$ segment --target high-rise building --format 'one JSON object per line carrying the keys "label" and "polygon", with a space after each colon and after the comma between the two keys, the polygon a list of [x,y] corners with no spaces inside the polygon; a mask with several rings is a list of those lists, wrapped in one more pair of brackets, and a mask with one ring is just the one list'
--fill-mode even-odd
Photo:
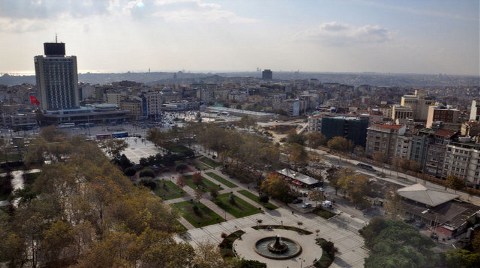
{"label": "high-rise building", "polygon": [[472,121],[480,121],[480,101],[478,100],[472,100],[472,102],[470,112],[470,118],[468,118]]}
{"label": "high-rise building", "polygon": [[36,80],[37,86],[39,90],[39,99],[42,110],[46,110],[53,111],[57,110],[74,109],[79,107],[78,77],[77,70],[77,62],[75,56],[65,56],[65,43],[44,43],[44,55],[34,57]]}
{"label": "high-rise building", "polygon": [[262,71],[262,79],[265,80],[272,80],[273,78],[273,73],[270,69],[266,69]]}

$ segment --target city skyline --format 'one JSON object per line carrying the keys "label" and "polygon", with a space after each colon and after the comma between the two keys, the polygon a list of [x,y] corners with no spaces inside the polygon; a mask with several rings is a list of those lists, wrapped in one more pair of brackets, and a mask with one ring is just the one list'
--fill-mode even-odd
{"label": "city skyline", "polygon": [[66,54],[77,56],[79,72],[174,71],[184,70],[198,72],[252,71],[257,68],[278,71],[406,73],[479,75],[479,1],[402,1],[402,5],[395,1],[247,1],[158,0],[154,1],[8,1],[0,0],[0,36],[2,43],[0,73],[35,73],[31,58],[42,53],[40,43],[54,41],[57,33],[59,42],[68,43]]}

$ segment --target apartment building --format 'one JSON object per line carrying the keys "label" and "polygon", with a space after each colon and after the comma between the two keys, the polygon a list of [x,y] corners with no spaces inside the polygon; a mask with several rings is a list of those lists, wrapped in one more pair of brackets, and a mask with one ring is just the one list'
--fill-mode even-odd
{"label": "apartment building", "polygon": [[379,124],[372,124],[367,130],[367,135],[365,152],[367,156],[372,156],[376,153],[382,153],[390,162],[395,154],[397,147],[397,136],[405,135],[406,129],[405,125]]}
{"label": "apartment building", "polygon": [[472,186],[478,189],[480,186],[480,144],[476,143],[466,142],[455,142],[448,145],[447,146],[443,169],[443,176],[446,177],[452,175],[462,179]]}

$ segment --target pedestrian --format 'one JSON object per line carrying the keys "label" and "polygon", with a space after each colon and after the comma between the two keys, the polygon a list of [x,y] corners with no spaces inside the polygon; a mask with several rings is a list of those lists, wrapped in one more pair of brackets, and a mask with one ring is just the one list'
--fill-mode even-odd
{"label": "pedestrian", "polygon": [[292,211],[292,215],[294,215],[294,211],[292,209],[291,213]]}

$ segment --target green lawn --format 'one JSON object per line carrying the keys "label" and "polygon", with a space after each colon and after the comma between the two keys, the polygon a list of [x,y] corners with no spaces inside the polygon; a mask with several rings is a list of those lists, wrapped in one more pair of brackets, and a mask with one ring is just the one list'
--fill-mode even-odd
{"label": "green lawn", "polygon": [[194,161],[193,164],[197,170],[206,170],[211,168],[205,164],[197,159],[197,160]]}
{"label": "green lawn", "polygon": [[201,227],[219,223],[224,221],[224,219],[204,205],[200,203],[195,203],[199,209],[199,213],[197,215],[193,209],[193,204],[189,201],[186,201],[178,203],[172,204],[173,208],[178,210],[181,215],[189,222],[196,227]]}
{"label": "green lawn", "polygon": [[319,207],[317,208],[313,211],[314,213],[315,214],[323,218],[328,219],[336,215],[336,214],[327,210],[323,209]]}
{"label": "green lawn", "polygon": [[171,181],[163,180],[160,181],[157,181],[157,187],[154,192],[157,196],[161,197],[164,200],[168,200],[182,197],[187,193]]}
{"label": "green lawn", "polygon": [[218,196],[214,202],[221,208],[237,218],[243,217],[259,213],[260,212],[259,208],[253,206],[248,203],[242,199],[235,195],[234,196],[235,203],[231,204],[229,200],[231,195],[230,193],[226,193]]}
{"label": "green lawn", "polygon": [[25,184],[32,185],[36,179],[37,179],[40,174],[40,172],[35,172],[37,173],[24,173],[23,176]]}
{"label": "green lawn", "polygon": [[[208,192],[210,188],[214,188],[218,190],[219,191],[223,189],[223,188],[202,176],[202,181],[199,187],[203,192]],[[187,185],[193,189],[196,189],[197,187],[198,186],[194,184],[192,180],[192,175],[185,175],[185,181],[186,185]]]}
{"label": "green lawn", "polygon": [[226,186],[230,188],[233,188],[238,187],[237,185],[222,177],[212,172],[207,172],[206,174],[210,177],[221,183]]}
{"label": "green lawn", "polygon": [[260,202],[259,198],[260,197],[246,190],[240,190],[239,193],[254,201],[268,209],[271,210],[278,208],[278,207],[270,203],[264,203]]}
{"label": "green lawn", "polygon": [[198,160],[211,167],[214,168],[221,166],[222,164],[215,161],[207,157],[200,157]]}

